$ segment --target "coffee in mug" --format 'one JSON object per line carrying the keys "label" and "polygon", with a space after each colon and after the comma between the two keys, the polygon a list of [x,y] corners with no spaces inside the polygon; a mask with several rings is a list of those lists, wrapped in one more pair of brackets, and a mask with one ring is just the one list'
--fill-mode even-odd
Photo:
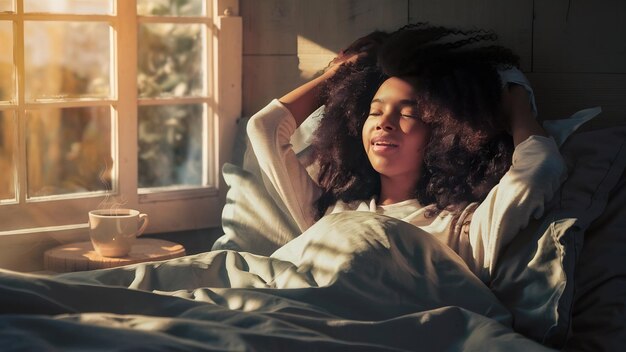
{"label": "coffee in mug", "polygon": [[101,210],[93,210],[89,212],[89,216],[90,238],[94,248],[99,255],[106,257],[120,257],[125,256],[130,252],[132,245],[136,238],[142,234],[148,224],[148,216],[136,210],[130,209],[105,209]]}

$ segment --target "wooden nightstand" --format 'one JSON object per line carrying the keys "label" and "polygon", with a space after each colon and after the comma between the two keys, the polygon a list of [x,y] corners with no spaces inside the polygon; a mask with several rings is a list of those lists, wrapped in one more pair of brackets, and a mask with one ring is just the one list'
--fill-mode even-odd
{"label": "wooden nightstand", "polygon": [[93,248],[91,242],[84,242],[67,244],[47,250],[44,254],[44,267],[46,271],[59,272],[67,272],[99,269],[116,267],[125,265],[152,261],[156,261],[180,257],[185,255],[185,250],[183,246],[173,242],[157,239],[137,239],[133,245],[131,251],[127,256],[115,258],[111,257],[101,257]]}

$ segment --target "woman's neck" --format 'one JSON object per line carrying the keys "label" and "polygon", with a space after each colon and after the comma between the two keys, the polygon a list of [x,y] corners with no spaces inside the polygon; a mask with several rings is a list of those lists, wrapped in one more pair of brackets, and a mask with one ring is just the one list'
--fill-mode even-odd
{"label": "woman's neck", "polygon": [[380,175],[381,181],[381,188],[379,200],[379,205],[387,205],[396,203],[415,198],[415,187],[418,179],[414,177],[407,177],[403,175],[391,177]]}

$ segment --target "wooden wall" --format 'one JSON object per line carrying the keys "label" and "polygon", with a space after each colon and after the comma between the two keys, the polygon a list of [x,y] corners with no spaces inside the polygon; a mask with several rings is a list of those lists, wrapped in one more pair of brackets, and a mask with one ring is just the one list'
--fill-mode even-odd
{"label": "wooden wall", "polygon": [[546,119],[564,118],[583,108],[601,105],[604,112],[594,124],[626,123],[626,1],[618,0],[396,0],[240,0],[240,10],[244,25],[243,60],[243,111],[245,116],[250,116],[270,101],[309,79],[329,62],[336,52],[353,40],[374,30],[392,30],[408,23],[426,21],[436,24],[493,29],[500,35],[500,43],[511,48],[521,57],[522,68],[534,85],[541,118]]}

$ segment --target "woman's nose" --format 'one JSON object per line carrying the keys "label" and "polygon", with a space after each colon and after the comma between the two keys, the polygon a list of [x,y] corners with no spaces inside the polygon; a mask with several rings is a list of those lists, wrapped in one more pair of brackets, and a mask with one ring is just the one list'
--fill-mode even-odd
{"label": "woman's nose", "polygon": [[381,129],[389,131],[391,131],[395,129],[394,118],[391,113],[384,113],[378,120],[377,126],[376,127],[377,129]]}

